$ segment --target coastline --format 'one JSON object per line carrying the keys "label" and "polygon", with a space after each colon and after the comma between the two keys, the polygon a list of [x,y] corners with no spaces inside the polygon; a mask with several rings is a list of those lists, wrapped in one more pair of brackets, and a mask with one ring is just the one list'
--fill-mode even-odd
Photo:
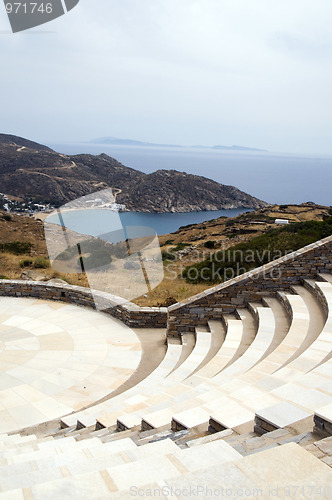
{"label": "coastline", "polygon": [[[82,208],[73,208],[61,209],[61,213],[65,213],[90,210],[88,211],[95,210],[109,210],[113,212],[118,213],[129,212],[129,210],[110,210],[109,208],[105,207],[86,207]],[[36,212],[32,214],[33,218],[42,220],[44,222],[47,217],[54,214],[58,210],[56,209],[55,209],[50,212]],[[139,213],[141,212],[136,212]]]}
{"label": "coastline", "polygon": [[[122,226],[141,228],[148,228],[152,229],[159,235],[173,233],[182,227],[194,225],[221,218],[232,218],[249,211],[254,211],[248,208],[226,209],[215,211],[153,213],[149,212],[111,211],[115,214],[112,219],[110,210],[105,209],[89,207],[85,209],[73,208],[62,212],[66,217],[66,224],[68,228],[77,232],[85,234],[88,228],[89,234],[103,234],[107,232],[107,228],[118,226],[120,218]],[[57,211],[49,212],[35,213],[34,217],[44,222],[50,216],[48,222],[58,224],[58,218],[51,216]],[[84,210],[84,214],[81,218],[80,213]]]}

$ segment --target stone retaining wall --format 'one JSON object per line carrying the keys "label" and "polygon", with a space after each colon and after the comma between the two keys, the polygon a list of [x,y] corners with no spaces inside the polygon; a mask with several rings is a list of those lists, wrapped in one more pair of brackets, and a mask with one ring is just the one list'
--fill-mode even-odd
{"label": "stone retaining wall", "polygon": [[127,325],[131,327],[144,328],[166,328],[167,322],[167,308],[149,307],[140,307],[121,298],[102,292],[94,290],[93,292],[88,288],[81,287],[62,284],[53,284],[45,282],[40,282],[12,280],[0,280],[0,296],[23,297],[34,297],[42,299],[61,301],[82,306],[100,310],[122,321]]}
{"label": "stone retaining wall", "polygon": [[301,284],[302,278],[316,278],[319,272],[332,273],[332,236],[326,238],[263,266],[205,291],[168,308],[148,307],[140,307],[119,297],[108,294],[87,288],[62,284],[54,284],[43,282],[0,280],[0,296],[25,297],[33,297],[50,300],[57,300],[95,309],[102,310],[106,313],[121,320],[130,327],[145,328],[163,328],[168,327],[168,335],[179,337],[183,333],[195,333],[195,327],[204,324],[210,319],[220,319],[223,313],[233,313],[237,307],[244,307],[251,301],[260,301],[263,296],[275,296],[279,290],[289,291],[291,286]]}
{"label": "stone retaining wall", "polygon": [[301,284],[303,278],[317,278],[318,272],[332,273],[332,235],[324,239],[307,246],[297,251],[280,258],[252,271],[246,273],[174,305],[168,308],[168,336],[180,336],[184,333],[194,333],[196,326],[204,324],[211,319],[219,319],[222,313],[233,313],[237,307],[244,307],[251,301],[260,301],[263,296],[275,296],[278,291],[282,290],[289,291],[291,286]]}

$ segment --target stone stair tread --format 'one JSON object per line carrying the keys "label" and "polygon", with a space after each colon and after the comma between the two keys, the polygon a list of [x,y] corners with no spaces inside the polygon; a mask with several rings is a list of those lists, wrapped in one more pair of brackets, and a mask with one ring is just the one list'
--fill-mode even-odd
{"label": "stone stair tread", "polygon": [[146,413],[145,412],[142,416],[142,421],[152,428],[156,429],[167,424],[170,424],[173,414],[171,409],[169,408],[165,408],[165,409],[154,412],[150,414]]}
{"label": "stone stair tread", "polygon": [[323,278],[324,281],[332,283],[332,274],[327,273],[323,273],[321,272],[317,275],[320,276],[322,278]]}
{"label": "stone stair tread", "polygon": [[332,403],[319,408],[315,411],[315,414],[332,424]]}
{"label": "stone stair tread", "polygon": [[227,326],[227,330],[225,340],[217,354],[216,357],[218,365],[218,369],[217,372],[221,371],[224,367],[233,362],[238,358],[237,353],[241,344],[242,339],[243,335],[243,322],[239,319],[235,319],[231,318],[226,320]]}
{"label": "stone stair tread", "polygon": [[187,410],[172,416],[173,420],[185,428],[192,428],[202,424],[209,421],[210,415],[207,411],[199,407],[194,410]]}
{"label": "stone stair tread", "polygon": [[[10,477],[14,476],[22,485],[27,484],[28,478],[28,474],[33,472],[33,482],[44,482],[44,473],[49,477],[48,470],[54,468],[58,471],[60,467],[66,467],[70,474],[75,475],[84,471],[88,472],[95,469],[96,473],[100,468],[120,466],[130,462],[137,462],[144,460],[148,457],[162,456],[172,453],[177,453],[179,449],[172,440],[168,439],[145,445],[144,447],[138,447],[132,442],[133,446],[121,447],[117,446],[118,442],[112,443],[112,446],[101,446],[94,455],[86,456],[82,450],[77,449],[73,449],[71,453],[60,456],[42,456],[38,458],[35,456],[33,460],[4,467],[0,470],[0,478],[11,483]],[[125,453],[126,458],[124,461],[123,452]],[[35,470],[38,466],[38,471]]]}
{"label": "stone stair tread", "polygon": [[[290,444],[283,446],[270,448],[258,453],[252,454],[232,462],[208,468],[202,468],[199,474],[192,472],[165,481],[167,487],[175,489],[187,487],[199,483],[203,491],[221,491],[220,484],[220,478],[222,478],[223,491],[235,492],[239,490],[241,484],[241,491],[256,492],[259,496],[261,491],[264,498],[269,498],[273,495],[281,497],[280,491],[288,491],[289,486],[294,484],[303,486],[308,489],[315,488],[325,493],[325,498],[329,498],[330,488],[332,477],[332,470],[296,444]],[[285,463],[289,464],[289,467],[285,467]]]}
{"label": "stone stair tread", "polygon": [[78,420],[84,425],[85,419],[86,419],[88,425],[99,416],[103,415],[103,420],[105,423],[105,428],[115,424],[116,419],[112,419],[108,422],[106,416],[112,407],[119,408],[121,402],[128,400],[131,396],[135,397],[140,393],[144,399],[144,390],[148,396],[151,394],[151,388],[157,387],[159,382],[162,380],[178,365],[182,350],[182,346],[177,344],[168,343],[168,347],[164,358],[157,368],[146,378],[138,384],[122,394],[103,403],[95,405],[91,408],[84,411],[75,413],[62,418],[60,423],[65,426],[71,426],[76,425]]}
{"label": "stone stair tread", "polygon": [[228,366],[219,374],[214,378],[216,379],[225,377],[225,374],[232,376],[242,373],[260,361],[264,356],[272,343],[275,331],[275,318],[271,309],[257,306],[256,310],[260,320],[258,331],[253,341],[246,351],[235,362]]}
{"label": "stone stair tread", "polygon": [[[106,462],[100,461],[99,466],[105,468],[115,484],[119,489],[123,489],[128,482],[128,476],[137,485],[143,484],[153,475],[154,479],[159,478],[171,477],[179,473],[179,467],[185,470],[190,470],[195,471],[201,469],[202,459],[206,465],[215,465],[237,459],[240,455],[231,447],[222,441],[207,444],[197,448],[181,450],[171,441],[168,444],[164,441],[152,444],[137,449],[131,458],[128,451],[128,458],[138,459],[134,462],[107,467]],[[53,479],[62,474],[60,469],[47,469],[40,471],[34,471],[24,472],[15,476],[16,484],[23,488],[28,484],[31,487],[50,482],[51,472],[53,475]],[[77,464],[74,466],[67,465],[68,472],[74,477],[78,475],[80,470],[81,464]],[[8,476],[6,481],[2,486],[2,492],[11,489],[11,478]],[[151,454],[147,453],[147,448],[151,449]],[[94,471],[98,474],[98,468]],[[152,448],[154,448],[154,453],[152,453]]]}
{"label": "stone stair tread", "polygon": [[191,353],[183,363],[170,374],[162,381],[162,385],[168,385],[180,382],[188,377],[200,367],[204,362],[209,352],[211,345],[211,332],[196,332],[196,342],[194,348]]}
{"label": "stone stair tread", "polygon": [[[189,448],[197,446],[210,442],[221,439],[225,439],[233,434],[233,431],[230,429],[225,429],[224,431],[220,431],[200,438],[193,439],[189,441],[186,443]],[[230,442],[225,440],[225,441],[229,443]]]}
{"label": "stone stair tread", "polygon": [[296,406],[286,401],[283,401],[279,403],[270,407],[268,407],[256,412],[256,416],[260,419],[267,422],[277,428],[282,428],[293,425],[295,423],[306,418],[310,417],[311,414]]}

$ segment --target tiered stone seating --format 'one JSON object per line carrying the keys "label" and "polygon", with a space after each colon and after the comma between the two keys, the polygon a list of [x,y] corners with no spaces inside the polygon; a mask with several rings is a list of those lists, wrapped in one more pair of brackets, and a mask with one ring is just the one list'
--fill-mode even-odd
{"label": "tiered stone seating", "polygon": [[36,460],[27,461],[4,468],[0,489],[0,498],[12,498],[23,499],[29,496],[35,500],[47,498],[69,498],[82,500],[108,498],[128,498],[139,491],[141,496],[145,497],[149,496],[149,491],[164,492],[166,487],[173,491],[182,491],[186,488],[197,489],[197,494],[207,497],[210,491],[218,492],[227,491],[228,495],[250,491],[267,499],[273,492],[280,491],[280,497],[288,496],[289,488],[297,481],[296,486],[315,492],[318,499],[318,489],[323,498],[329,498],[332,478],[332,469],[309,452],[294,443],[286,444],[242,457],[228,442],[218,440],[181,449],[171,441],[165,440],[139,447],[122,440],[112,450],[105,444],[98,447],[86,444],[85,451],[75,447],[63,449],[63,453],[53,456],[53,460],[43,457],[43,453],[36,452]]}
{"label": "tiered stone seating", "polygon": [[[255,410],[274,405],[283,400],[286,395],[278,394],[278,390],[273,391],[273,382],[279,386],[285,385],[290,378],[303,376],[306,370],[294,370],[295,360],[288,369],[284,368],[276,374],[268,377],[271,386],[270,391],[256,389],[252,386],[254,369],[247,372],[242,378],[249,377],[249,388],[242,388],[236,392],[234,382],[229,382],[227,388],[227,368],[207,383],[205,387],[206,392],[203,398],[193,392],[192,399],[186,399],[187,410],[180,411],[184,404],[183,399],[184,395],[181,391],[181,403],[174,405],[174,399],[169,401],[165,410],[157,408],[153,413],[153,407],[149,408],[149,413],[143,414],[143,423],[147,426],[158,426],[166,424],[172,412],[175,426],[185,427],[196,426],[201,424],[209,419],[209,413],[214,412],[213,418],[220,413],[228,413],[228,410],[222,410],[225,406],[232,408],[231,414],[236,413],[236,421],[232,420],[233,425],[248,422],[252,417]],[[304,388],[299,393],[303,395],[299,404],[310,410],[315,401],[323,404],[330,400],[331,394],[324,394],[312,389],[310,393],[305,395]],[[279,352],[287,352],[287,343],[289,339],[287,334],[279,346]],[[266,367],[269,367],[268,373],[272,373],[278,369],[278,365],[271,364],[262,363],[266,373]],[[293,314],[293,327],[289,334],[292,338],[296,329],[300,326]],[[299,385],[294,385],[294,394],[287,396],[292,402],[298,393]],[[248,356],[251,348],[257,357],[254,341],[243,357]],[[265,374],[259,371],[262,364],[258,364],[255,370],[261,378]],[[222,388],[222,393],[211,389],[211,384]],[[230,423],[227,419],[223,420],[223,426]],[[267,350],[272,340],[265,344]],[[307,329],[309,329],[309,321],[307,316]],[[326,335],[325,327],[321,334]],[[312,362],[313,369],[317,362]],[[300,355],[298,363],[303,360]],[[238,362],[243,361],[241,357]],[[236,362],[232,368],[236,367]],[[269,381],[265,381],[266,386]],[[290,389],[286,386],[286,391]],[[246,403],[246,393],[248,401]]]}
{"label": "tiered stone seating", "polygon": [[[0,343],[0,357],[7,372],[1,381],[6,391],[10,389],[11,364],[17,348],[38,352],[34,338],[47,346],[47,351],[60,351],[53,335],[57,333],[73,343],[60,355],[61,365],[52,365],[54,373],[47,377],[47,360],[53,363],[51,354],[41,359],[25,384],[32,383],[35,391],[49,391],[63,380],[61,369],[68,376],[66,389],[72,393],[61,394],[59,402],[73,401],[73,394],[83,393],[81,401],[64,407],[71,412],[59,420],[59,410],[45,410],[45,426],[39,417],[28,421],[21,433],[9,434],[21,427],[17,419],[6,429],[10,416],[22,411],[12,394],[1,400],[4,434],[0,435],[0,499],[89,498],[132,498],[133,492],[130,487],[143,489],[168,487],[179,488],[195,485],[212,489],[227,488],[239,496],[239,488],[261,488],[263,498],[288,496],[290,485],[296,484],[303,488],[321,488],[319,498],[331,498],[332,470],[332,349],[332,277],[325,273],[319,273],[316,280],[311,279],[270,296],[263,296],[243,307],[197,326],[195,335],[186,332],[179,340],[169,340],[154,370],[146,370],[144,380],[134,375],[140,371],[141,345],[133,331],[103,314],[84,310],[61,304],[51,305],[34,299],[24,303],[19,311],[11,301],[20,299],[0,299],[0,332],[12,348],[8,356]],[[107,337],[109,330],[121,332],[123,354],[107,352],[117,344],[115,337]],[[95,398],[92,402],[84,397],[83,382]],[[15,368],[21,382],[30,375],[27,368],[21,372]],[[92,350],[88,330],[97,336]],[[16,393],[23,398],[23,389],[14,385]],[[117,369],[123,389],[116,385]],[[39,381],[34,371],[44,374]],[[46,323],[49,319],[52,323],[53,333]],[[36,314],[39,303],[43,314]],[[32,353],[25,367],[30,368]]]}
{"label": "tiered stone seating", "polygon": [[[147,394],[151,394],[151,392],[158,384],[162,380],[174,370],[178,365],[181,355],[182,347],[181,345],[168,343],[166,354],[163,360],[157,368],[146,378],[134,387],[123,394],[113,398],[112,403],[118,404],[123,400],[127,406],[134,406],[142,402],[144,391],[147,391]],[[69,427],[76,426],[78,421],[82,427],[88,427],[95,424],[95,420],[94,413],[97,408],[98,413],[106,406],[106,402],[83,412],[79,412],[66,416],[61,419],[61,425],[64,427]]]}
{"label": "tiered stone seating", "polygon": [[[135,406],[140,405],[146,408],[145,400],[151,398],[151,394],[159,396],[160,386],[176,385],[187,377],[201,365],[208,356],[209,351],[211,347],[211,334],[207,332],[198,332],[197,337],[198,341],[193,349],[188,356],[183,357],[183,345],[169,344],[165,358],[156,370],[148,377],[131,390],[108,401],[85,411],[70,415],[61,419],[62,426],[72,426],[79,422],[79,426],[89,426],[94,425],[96,418],[96,414],[100,416],[98,420],[98,425],[109,427],[115,423],[120,414],[119,409],[123,406],[130,414],[135,410]],[[132,415],[127,417],[125,422],[121,423],[120,427],[125,428],[129,426],[133,427],[139,424],[141,420]],[[108,410],[108,414],[101,417],[106,410]],[[184,335],[183,342],[185,345],[186,339]],[[168,384],[168,376],[172,383]],[[110,412],[110,408],[114,408],[114,411]]]}
{"label": "tiered stone seating", "polygon": [[[218,400],[225,405],[237,408],[237,418],[240,413],[238,400],[242,401],[245,394],[245,388],[239,394],[234,389],[234,375],[240,378],[238,387],[242,387],[244,381],[248,384],[259,383],[259,387],[255,391],[256,399],[261,398],[261,407],[275,405],[281,400],[277,393],[273,393],[273,387],[286,384],[287,377],[293,378],[303,374],[303,370],[294,370],[292,361],[287,373],[283,375],[285,369],[280,361],[283,357],[286,364],[297,357],[301,363],[303,357],[294,351],[294,346],[297,342],[297,338],[306,322],[304,338],[310,337],[310,341],[315,345],[314,337],[318,334],[313,327],[317,322],[312,322],[301,296],[288,295],[282,299],[288,300],[293,307],[292,322],[291,327],[285,336],[285,318],[283,318],[281,333],[271,327],[271,309],[258,307],[257,310],[261,317],[267,316],[264,326],[271,332],[269,339],[261,324],[261,334],[258,332],[253,341],[243,354],[231,363],[227,361],[217,376],[211,379],[204,375],[213,361],[215,367],[217,359],[222,359],[222,352],[226,353],[228,336],[233,332],[232,328],[241,324],[243,333],[243,324],[237,320],[230,318],[226,319],[228,329],[225,341],[213,359],[207,365],[197,372],[209,350],[207,342],[201,357],[195,359],[196,353],[200,347],[200,343],[183,364],[189,368],[181,371],[178,366],[168,378],[154,380],[152,386],[147,378],[144,384],[148,389],[146,394],[139,385],[133,391],[138,395],[126,403],[127,394],[123,395],[121,407],[119,398],[108,401],[101,406],[90,409],[82,416],[78,414],[78,420],[84,425],[93,425],[96,418],[100,425],[111,426],[118,419],[121,427],[126,428],[138,425],[142,416],[149,427],[154,420],[156,426],[164,425],[170,421],[171,414],[175,415],[184,411],[183,406],[187,407],[188,411],[202,405]],[[195,400],[197,394],[194,389],[187,395],[184,403],[184,394],[189,388],[197,385],[201,387],[199,391],[205,390],[209,398],[205,395],[205,401],[199,398]],[[242,413],[245,420],[253,416],[255,408],[245,405],[242,409]],[[231,360],[241,345],[242,334],[237,341],[237,345],[233,348]],[[328,287],[323,284],[317,284],[318,289],[325,291],[328,295]],[[181,406],[173,405],[176,393],[181,401]],[[253,397],[253,387],[249,387],[249,394]],[[280,372],[274,376],[270,375],[280,368]],[[270,385],[269,391],[261,389],[265,386]],[[208,387],[200,384],[208,380]],[[75,414],[70,417],[73,425]],[[271,353],[271,346],[277,346]],[[190,378],[190,371],[196,373]],[[114,405],[119,405],[116,413]],[[223,393],[217,392],[221,387]],[[137,410],[137,404],[142,406]],[[149,416],[144,409],[148,409]],[[203,339],[206,334],[202,332]],[[323,324],[322,319],[318,323]],[[114,411],[108,411],[113,407]],[[159,391],[163,393],[158,396]]]}
{"label": "tiered stone seating", "polygon": [[[179,391],[179,384],[177,384],[174,391],[179,394],[180,402],[174,406],[171,399],[174,394],[171,390],[169,394],[166,398],[167,407],[165,409],[165,399],[158,405],[153,405],[153,401],[147,401],[150,407],[154,408],[154,411],[151,410],[149,415],[144,414],[143,419],[143,425],[146,427],[159,427],[171,421],[171,415],[184,408],[194,407],[203,402],[195,399],[196,393],[190,400],[184,397],[184,389]],[[245,324],[240,320],[227,318],[227,332],[225,341],[217,355],[221,359],[228,354],[228,356],[224,362],[224,366],[229,368],[235,364],[242,358],[237,356],[239,347],[244,336]],[[128,427],[131,417],[119,417],[117,422]],[[138,412],[136,415],[135,426],[142,420],[142,412]],[[203,375],[199,372],[197,374],[201,381],[205,379],[203,370]],[[187,379],[190,387],[192,387],[193,382],[189,379]],[[244,322],[248,318],[243,316]],[[230,351],[232,355],[228,361]],[[246,352],[243,356],[249,351],[249,347]],[[165,390],[161,385],[160,389]],[[219,365],[220,370],[223,365]],[[195,414],[197,419],[197,410]],[[253,338],[257,339],[257,336]]]}
{"label": "tiered stone seating", "polygon": [[[237,354],[241,345],[241,340],[245,337],[245,347],[247,344],[249,336],[255,338],[249,327],[249,333],[244,334],[246,324],[252,328],[252,322],[250,315],[242,313],[242,320],[227,317],[225,320],[227,327],[227,332],[225,340],[214,359],[209,362],[198,372],[196,371],[200,366],[199,360],[195,362],[196,367],[194,375],[187,379],[185,383],[192,384],[194,379],[202,373],[208,373],[212,365],[217,366],[218,372],[224,366],[229,365],[238,358]],[[156,393],[165,393],[167,401],[168,397],[167,394],[175,395],[173,391],[178,394],[180,399],[182,399],[182,394],[186,387],[181,388],[180,382],[183,377],[173,379],[172,385],[168,381],[168,376],[160,384],[152,388]],[[118,408],[117,415],[118,422],[120,428],[134,426],[138,425],[142,417],[139,411],[135,414],[126,412],[122,417]],[[99,425],[104,425],[108,426],[114,424],[114,417],[110,414],[106,415],[100,415],[97,420]],[[162,413],[164,420],[170,421],[170,414],[171,410],[164,408]],[[156,396],[159,404],[165,407],[165,396]],[[107,402],[104,406],[105,409],[111,405],[118,404],[120,400]],[[145,407],[156,402],[154,398],[149,400],[145,399]],[[171,376],[177,373],[176,369]],[[148,393],[151,394],[151,388]],[[158,427],[164,424],[160,423]],[[214,368],[213,375],[216,370]]]}

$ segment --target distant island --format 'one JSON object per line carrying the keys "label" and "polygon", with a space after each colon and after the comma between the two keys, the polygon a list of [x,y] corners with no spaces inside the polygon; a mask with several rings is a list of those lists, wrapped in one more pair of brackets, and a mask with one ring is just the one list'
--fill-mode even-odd
{"label": "distant island", "polygon": [[263,152],[267,152],[267,150],[255,148],[241,146],[237,145],[227,146],[219,145],[215,145],[217,146],[213,146],[212,149],[226,150],[239,151],[250,151]]}
{"label": "distant island", "polygon": [[164,147],[171,148],[175,147],[180,148],[184,147],[184,146],[172,144],[161,144],[145,142],[135,140],[127,139],[123,139],[112,137],[102,137],[104,138],[99,138],[91,140],[86,143],[92,144],[115,145],[131,146],[154,147]]}
{"label": "distant island", "polygon": [[102,137],[85,142],[85,143],[92,144],[110,145],[121,146],[149,147],[179,148],[212,149],[217,150],[240,151],[246,151],[267,152],[267,150],[263,149],[242,146],[238,145],[226,146],[222,145],[206,146],[201,145],[185,146],[177,144],[164,144],[145,142],[129,139],[122,139],[114,137]]}

